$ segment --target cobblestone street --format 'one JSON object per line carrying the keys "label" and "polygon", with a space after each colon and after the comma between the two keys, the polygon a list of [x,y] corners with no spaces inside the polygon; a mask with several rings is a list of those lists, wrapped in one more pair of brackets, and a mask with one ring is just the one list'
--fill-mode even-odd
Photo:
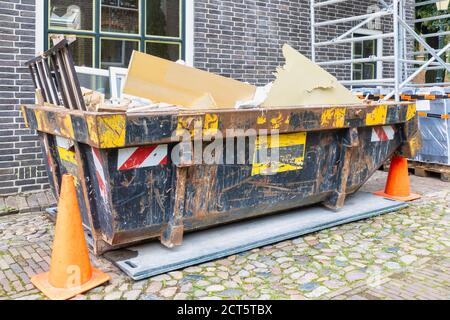
{"label": "cobblestone street", "polygon": [[[223,259],[134,283],[104,258],[92,258],[95,265],[112,276],[112,282],[75,298],[96,300],[137,299],[149,300],[158,299],[360,299],[450,299],[450,185],[435,178],[425,178],[411,177],[414,191],[424,193],[424,197],[407,208],[397,212],[323,231]],[[49,270],[53,225],[44,213],[26,213],[0,217],[0,299],[45,299],[30,283],[31,275]],[[383,187],[386,176],[385,172],[378,172],[365,187],[365,191],[374,191]]]}

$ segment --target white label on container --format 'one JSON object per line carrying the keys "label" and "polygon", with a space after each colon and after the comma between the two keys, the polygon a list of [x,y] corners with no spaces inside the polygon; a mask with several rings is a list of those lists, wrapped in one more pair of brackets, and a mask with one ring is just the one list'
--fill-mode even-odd
{"label": "white label on container", "polygon": [[430,111],[431,107],[430,106],[430,101],[428,100],[418,100],[416,103],[417,112],[418,111]]}

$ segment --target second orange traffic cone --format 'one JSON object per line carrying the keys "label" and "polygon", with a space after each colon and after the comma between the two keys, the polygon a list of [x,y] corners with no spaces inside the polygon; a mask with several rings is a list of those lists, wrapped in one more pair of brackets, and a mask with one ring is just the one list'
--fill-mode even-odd
{"label": "second orange traffic cone", "polygon": [[69,175],[63,175],[61,190],[58,206],[58,212],[50,268],[50,272],[37,275],[31,278],[31,282],[50,299],[57,300],[66,300],[88,291],[110,280],[108,275],[92,267],[89,259],[89,255],[84,234],[79,206],[77,199],[73,176]]}
{"label": "second orange traffic cone", "polygon": [[406,158],[398,156],[393,156],[391,163],[389,173],[385,190],[374,193],[385,198],[387,198],[402,201],[412,201],[421,198],[420,195],[411,193],[410,189],[410,185],[408,169],[408,163]]}

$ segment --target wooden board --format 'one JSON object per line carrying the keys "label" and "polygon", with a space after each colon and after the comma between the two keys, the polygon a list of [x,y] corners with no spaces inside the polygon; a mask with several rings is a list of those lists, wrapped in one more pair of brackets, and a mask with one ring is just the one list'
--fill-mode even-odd
{"label": "wooden board", "polygon": [[318,65],[314,63],[293,48],[286,44],[283,48],[283,53],[287,63],[282,68],[278,68],[275,81],[266,101],[262,104],[265,107],[294,106],[302,105],[336,104],[360,104],[361,102],[355,95],[338,82],[338,80]]}
{"label": "wooden board", "polygon": [[256,90],[254,86],[204,71],[176,63],[150,55],[134,51],[130,64],[129,71],[123,93],[148,99],[154,102],[162,102],[189,108],[202,109],[222,109],[235,108],[236,102],[250,100],[254,97]]}

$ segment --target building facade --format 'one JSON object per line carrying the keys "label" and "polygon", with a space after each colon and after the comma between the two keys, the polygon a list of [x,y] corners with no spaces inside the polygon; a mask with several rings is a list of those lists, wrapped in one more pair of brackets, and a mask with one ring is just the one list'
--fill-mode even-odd
{"label": "building facade", "polygon": [[[288,43],[307,56],[311,55],[310,3],[306,0],[82,0],[0,0],[0,195],[42,190],[48,187],[44,159],[35,133],[25,128],[19,109],[21,105],[34,103],[34,89],[24,63],[51,46],[51,37],[56,34],[77,35],[77,40],[72,46],[75,63],[79,66],[98,68],[127,67],[133,49],[138,50],[173,60],[184,59],[189,65],[257,85],[264,85],[273,80],[273,71],[284,62],[281,51],[282,44]],[[375,55],[392,55],[392,42],[374,40],[339,45],[318,50],[318,61],[368,57]],[[379,9],[377,0],[358,1],[354,0],[330,6],[317,13],[317,21],[365,14]],[[388,66],[383,68],[378,62],[331,67],[327,69],[340,79],[356,80],[376,78],[393,72]],[[355,33],[354,37],[387,32],[392,29],[392,20],[383,18]],[[317,41],[326,41],[348,30],[355,22],[325,27],[317,33]],[[413,1],[408,0],[407,15],[412,19],[414,14]]]}

